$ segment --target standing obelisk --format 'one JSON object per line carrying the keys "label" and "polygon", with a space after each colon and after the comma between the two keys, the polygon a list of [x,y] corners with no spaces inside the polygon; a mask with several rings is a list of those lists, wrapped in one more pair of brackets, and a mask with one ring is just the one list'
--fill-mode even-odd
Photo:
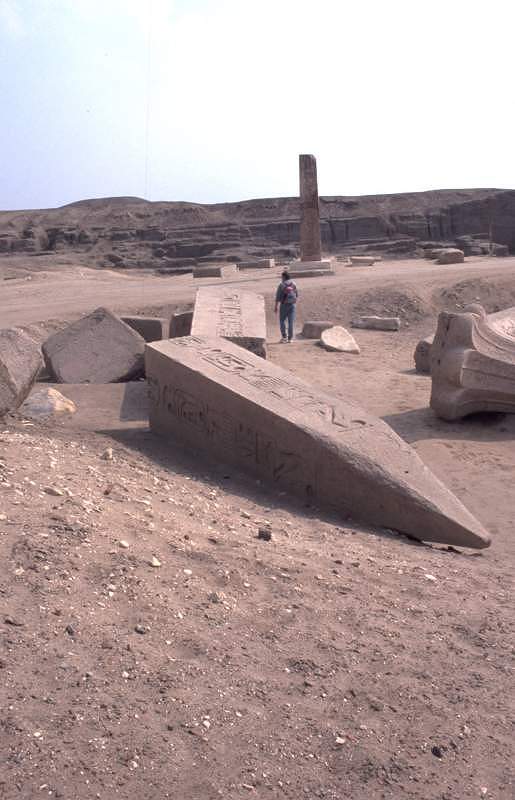
{"label": "standing obelisk", "polygon": [[301,219],[300,224],[300,260],[292,263],[290,272],[293,276],[315,277],[324,274],[333,274],[331,270],[331,262],[327,260],[322,261],[319,202],[318,192],[316,160],[313,155],[301,154],[299,158],[300,196]]}
{"label": "standing obelisk", "polygon": [[314,262],[321,261],[321,244],[319,203],[316,160],[313,155],[301,154],[299,158],[300,198],[301,213],[300,234],[300,262]]}

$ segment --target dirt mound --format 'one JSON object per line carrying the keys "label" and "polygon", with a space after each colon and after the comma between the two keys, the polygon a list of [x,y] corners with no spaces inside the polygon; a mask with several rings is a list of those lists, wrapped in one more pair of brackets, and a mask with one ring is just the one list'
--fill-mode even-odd
{"label": "dirt mound", "polygon": [[492,313],[515,305],[515,286],[511,278],[492,280],[482,278],[470,279],[461,281],[448,288],[439,289],[433,295],[436,310],[459,310],[470,303],[478,303],[484,306],[487,313]]}
{"label": "dirt mound", "polygon": [[351,306],[353,314],[357,316],[363,316],[372,315],[400,317],[403,322],[417,322],[431,314],[431,308],[419,297],[412,293],[382,288],[369,291],[353,299]]}

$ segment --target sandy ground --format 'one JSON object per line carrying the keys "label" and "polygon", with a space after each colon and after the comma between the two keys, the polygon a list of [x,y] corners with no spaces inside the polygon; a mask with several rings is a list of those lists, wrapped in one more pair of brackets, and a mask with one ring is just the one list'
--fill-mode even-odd
{"label": "sandy ground", "polygon": [[[400,312],[404,323],[400,333],[356,332],[362,355],[332,355],[308,340],[280,346],[271,307],[269,321],[270,357],[302,377],[383,417],[477,516],[494,537],[491,549],[480,553],[450,552],[446,548],[418,546],[396,535],[342,522],[314,508],[305,508],[235,472],[152,436],[146,428],[144,387],[69,387],[80,410],[66,423],[31,424],[13,417],[0,428],[0,550],[4,567],[0,582],[1,798],[184,798],[188,800],[255,797],[438,800],[513,799],[514,668],[513,559],[515,552],[515,419],[507,415],[478,416],[459,423],[442,423],[427,409],[430,379],[412,372],[415,341],[435,329],[435,311],[481,300],[489,311],[515,304],[515,258],[440,268],[425,262],[388,262],[367,270],[339,267],[336,278],[300,282],[299,320],[326,317],[346,324],[356,311]],[[1,283],[1,325],[68,319],[103,303],[124,311],[165,311],[193,300],[193,280],[95,273],[82,277],[66,272]],[[269,295],[277,278],[253,274],[248,283]],[[273,531],[269,543],[256,538],[263,526]],[[113,461],[101,456],[111,446]]]}

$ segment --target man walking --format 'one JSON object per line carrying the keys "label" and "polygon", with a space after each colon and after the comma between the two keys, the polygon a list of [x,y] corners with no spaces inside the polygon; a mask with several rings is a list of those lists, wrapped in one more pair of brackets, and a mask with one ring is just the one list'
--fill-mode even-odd
{"label": "man walking", "polygon": [[296,307],[298,292],[297,288],[287,271],[283,271],[281,282],[277,288],[275,302],[275,313],[279,310],[279,316],[281,336],[281,343],[287,343],[291,342],[293,335]]}

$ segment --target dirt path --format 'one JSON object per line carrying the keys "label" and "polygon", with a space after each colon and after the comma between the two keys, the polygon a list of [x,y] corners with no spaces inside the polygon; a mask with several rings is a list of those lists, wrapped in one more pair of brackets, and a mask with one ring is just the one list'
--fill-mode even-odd
{"label": "dirt path", "polygon": [[[152,306],[175,305],[191,301],[199,285],[221,285],[208,279],[194,281],[191,276],[163,277],[140,273],[120,273],[79,268],[62,267],[59,271],[35,272],[28,278],[3,281],[0,285],[0,327],[38,322],[48,319],[68,319],[102,305],[108,306],[117,311],[129,312]],[[393,287],[400,283],[409,286],[415,293],[429,295],[434,288],[442,284],[442,278],[447,285],[460,280],[477,277],[515,277],[515,258],[497,259],[475,258],[460,265],[440,266],[427,261],[401,261],[381,262],[369,268],[349,268],[337,263],[335,268],[338,273],[332,277],[298,280],[299,286],[308,290],[325,289],[339,292],[343,290],[348,293],[371,289],[376,286]],[[274,270],[273,275],[266,275],[260,270],[241,277],[237,275],[224,281],[228,285],[251,284],[255,290],[271,294],[277,284],[280,270]],[[4,266],[9,263],[27,264],[23,260],[3,259]]]}

